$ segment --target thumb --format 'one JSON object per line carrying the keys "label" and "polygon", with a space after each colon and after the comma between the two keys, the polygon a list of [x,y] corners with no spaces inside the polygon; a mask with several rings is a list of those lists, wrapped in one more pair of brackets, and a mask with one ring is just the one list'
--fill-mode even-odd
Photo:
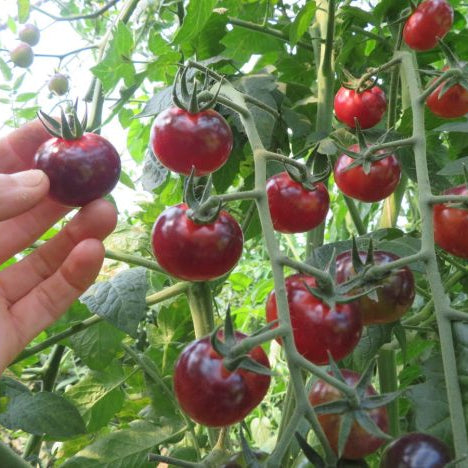
{"label": "thumb", "polygon": [[12,174],[0,174],[0,221],[16,216],[34,207],[48,193],[49,185],[49,181],[45,173],[39,170],[29,170]]}

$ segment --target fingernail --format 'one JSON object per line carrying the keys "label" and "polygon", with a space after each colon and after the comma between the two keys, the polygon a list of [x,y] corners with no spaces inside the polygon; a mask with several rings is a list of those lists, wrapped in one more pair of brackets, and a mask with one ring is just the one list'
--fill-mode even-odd
{"label": "fingernail", "polygon": [[34,187],[40,184],[43,180],[45,176],[44,172],[40,170],[27,170],[29,171],[20,172],[13,175],[14,180],[20,185],[27,187]]}

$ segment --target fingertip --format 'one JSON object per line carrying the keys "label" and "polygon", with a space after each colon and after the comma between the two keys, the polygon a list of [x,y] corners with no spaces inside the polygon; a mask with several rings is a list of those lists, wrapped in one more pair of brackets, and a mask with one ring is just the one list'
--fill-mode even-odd
{"label": "fingertip", "polygon": [[95,234],[100,238],[105,238],[115,229],[118,219],[117,211],[114,205],[108,201],[103,199],[97,199],[84,206],[81,210],[82,215],[91,217],[99,224],[99,235]]}

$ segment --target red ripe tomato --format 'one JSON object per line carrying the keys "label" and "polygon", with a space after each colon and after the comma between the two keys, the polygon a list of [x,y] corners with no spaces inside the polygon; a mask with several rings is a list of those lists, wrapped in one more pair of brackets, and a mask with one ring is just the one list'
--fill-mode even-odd
{"label": "red ripe tomato", "polygon": [[388,445],[383,452],[380,464],[380,468],[443,468],[452,460],[449,449],[446,444],[434,437],[428,434],[418,433],[409,433],[395,440]]}
{"label": "red ripe tomato", "polygon": [[[370,434],[355,421],[352,426],[342,457],[353,460],[362,458],[376,451],[385,441]],[[309,400],[312,406],[316,406],[344,398],[343,395],[335,388],[319,378],[314,384],[311,389],[309,396]],[[333,450],[338,453],[338,439],[342,415],[336,414],[319,414],[318,417],[319,422]],[[368,411],[368,415],[382,431],[388,432],[388,417],[386,407],[380,407]],[[359,382],[360,375],[354,371],[343,369],[341,371],[346,382],[349,386],[354,387]],[[365,391],[366,396],[371,396],[378,394],[370,384]]]}
{"label": "red ripe tomato", "polygon": [[409,47],[418,51],[426,51],[434,48],[437,44],[437,38],[442,39],[450,29],[453,23],[453,10],[449,3],[445,0],[425,0],[420,4],[406,22],[403,31],[403,36],[404,40]]}
{"label": "red ripe tomato", "polygon": [[[334,176],[336,184],[345,195],[364,202],[376,202],[384,199],[393,193],[400,180],[401,174],[401,167],[399,162],[395,155],[390,155],[376,161],[371,162],[370,172],[366,175],[362,166],[347,168],[355,161],[345,153],[338,157],[334,167]],[[359,152],[359,145],[352,145],[349,149],[355,152]]]}
{"label": "red ripe tomato", "polygon": [[382,89],[377,86],[373,87],[361,93],[359,93],[354,90],[342,87],[337,92],[334,99],[334,109],[337,119],[349,126],[351,128],[355,128],[355,119],[357,119],[361,128],[364,129],[371,128],[380,122],[386,110],[386,99],[385,94]]}
{"label": "red ripe tomato", "polygon": [[[242,369],[230,371],[223,366],[222,357],[212,347],[208,336],[190,343],[182,352],[175,366],[174,379],[174,386],[175,394],[182,409],[195,421],[206,426],[219,427],[231,425],[240,421],[262,401],[268,390],[270,382],[270,376],[258,374]],[[261,347],[257,346],[248,353],[250,357],[265,367],[270,368],[268,358]],[[246,337],[242,333],[236,332],[236,340],[240,341]]]}
{"label": "red ripe tomato", "polygon": [[[356,305],[352,303],[348,304],[338,304],[336,308],[332,309],[309,291],[306,286],[316,287],[316,281],[314,277],[298,274],[287,277],[285,281],[294,339],[297,351],[307,359],[315,364],[322,365],[329,363],[327,351],[333,356],[334,360],[339,361],[350,353],[358,343],[362,330],[362,322],[360,313]],[[277,305],[274,291],[272,291],[267,299],[266,308],[266,317],[268,323],[278,319]]]}
{"label": "red ripe tomato", "polygon": [[[408,267],[403,267],[396,271],[391,272],[389,276],[382,280],[382,286],[376,290],[377,298],[376,302],[367,296],[363,296],[357,299],[361,313],[364,325],[389,323],[398,320],[412,305],[415,295],[414,277],[411,271]],[[338,255],[336,259],[336,279],[337,283],[344,283],[356,275],[352,263],[352,251],[347,251]],[[378,265],[389,263],[398,259],[399,257],[391,253],[382,251],[374,251],[374,258],[375,264]],[[367,254],[364,252],[359,252],[361,260],[364,261]]]}
{"label": "red ripe tomato", "polygon": [[236,264],[241,256],[243,245],[243,236],[241,228],[235,219],[225,211],[221,211],[218,217],[214,222],[207,224],[197,224],[185,215],[188,208],[186,204],[180,204],[168,208],[159,216],[154,225],[152,233],[152,245],[154,254],[159,264],[169,273],[178,278],[190,281],[207,281],[223,275],[230,271]]}
{"label": "red ripe tomato", "polygon": [[439,98],[439,94],[442,90],[444,83],[442,83],[430,94],[426,102],[429,109],[436,115],[443,118],[455,118],[460,117],[468,113],[468,90],[459,84],[456,84],[451,87]]}
{"label": "red ripe tomato", "polygon": [[62,204],[70,206],[82,206],[94,200],[110,193],[117,183],[119,179],[121,167],[120,157],[112,144],[102,136],[92,133],[85,133],[79,139],[68,140],[60,138],[51,138],[40,146],[35,155],[35,168],[43,170],[50,179],[50,188],[49,195],[55,200]]}
{"label": "red ripe tomato", "polygon": [[270,212],[273,224],[275,230],[285,233],[299,233],[308,231],[316,227],[324,221],[329,207],[329,196],[328,191],[323,183],[319,183],[315,184],[315,190],[310,191],[303,187],[300,183],[293,180],[286,171],[275,175],[268,179],[266,187]]}
{"label": "red ripe tomato", "polygon": [[[450,204],[435,204],[433,210],[434,232],[435,243],[443,249],[456,256],[468,259],[468,210],[463,208],[450,207]],[[465,185],[461,185],[447,190],[444,193],[448,195],[457,195],[468,196],[468,191]]]}
{"label": "red ripe tomato", "polygon": [[217,170],[227,161],[233,146],[233,138],[231,129],[225,119],[216,110],[210,109],[193,114],[177,107],[172,107],[160,113],[154,121],[151,132],[150,141],[153,152],[163,165],[175,172],[187,175],[191,173],[193,166],[195,170],[195,175],[200,176],[206,175]]}

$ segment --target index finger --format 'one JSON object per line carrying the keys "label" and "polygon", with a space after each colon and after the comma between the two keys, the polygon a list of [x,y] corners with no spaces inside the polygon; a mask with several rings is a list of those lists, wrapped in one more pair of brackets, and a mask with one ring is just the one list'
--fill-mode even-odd
{"label": "index finger", "polygon": [[33,158],[38,148],[42,143],[51,138],[51,136],[46,130],[40,121],[37,119],[13,131],[5,137],[0,139],[0,173],[12,173],[22,171],[29,169],[33,166]]}

